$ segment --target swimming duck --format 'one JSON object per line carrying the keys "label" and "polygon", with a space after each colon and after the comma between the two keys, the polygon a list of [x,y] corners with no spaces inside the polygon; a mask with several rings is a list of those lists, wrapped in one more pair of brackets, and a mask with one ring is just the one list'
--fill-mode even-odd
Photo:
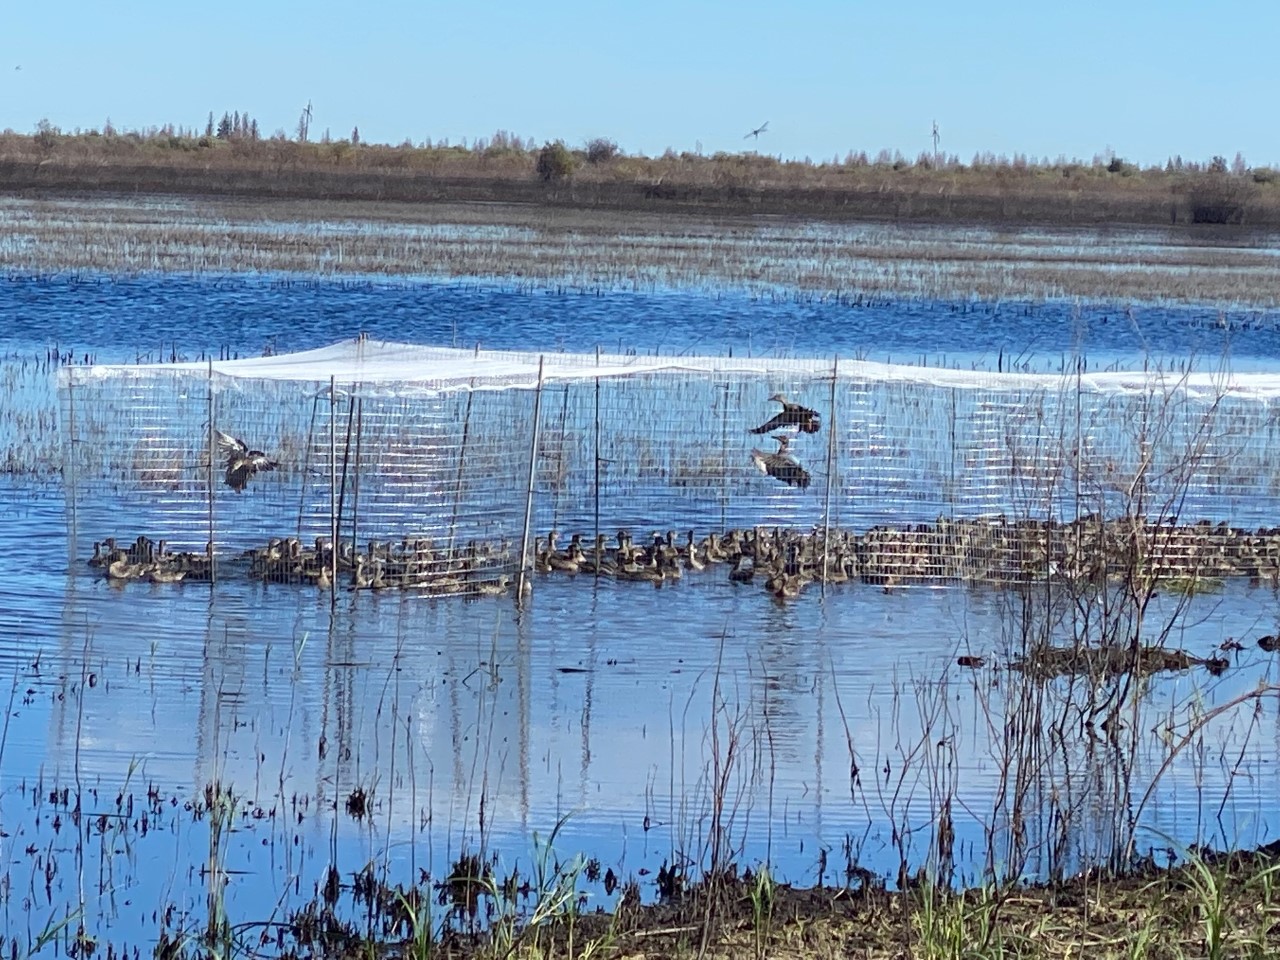
{"label": "swimming duck", "polygon": [[700,550],[698,545],[695,541],[694,531],[691,528],[687,533],[687,543],[684,553],[684,565],[689,569],[693,571],[700,571],[705,569],[706,563],[700,556]]}
{"label": "swimming duck", "polygon": [[570,546],[567,551],[561,552],[555,548],[556,534],[553,530],[549,538],[549,546],[546,558],[547,565],[553,570],[569,573],[576,573],[580,570],[582,562],[586,559],[581,547],[579,534],[574,534]]}
{"label": "swimming duck", "polygon": [[127,559],[132,563],[138,564],[151,562],[155,557],[154,543],[144,535],[139,535],[132,546],[127,549]]}
{"label": "swimming duck", "polygon": [[130,561],[125,551],[117,551],[113,560],[107,566],[106,576],[110,581],[122,582],[140,578],[147,574],[150,564]]}
{"label": "swimming duck", "polygon": [[747,565],[748,556],[744,553],[737,556],[734,567],[729,571],[729,579],[734,582],[746,583],[751,581],[754,576],[754,565]]}
{"label": "swimming duck", "polygon": [[226,458],[225,483],[238,493],[242,493],[249,481],[257,472],[275,470],[279,463],[269,458],[263,451],[250,449],[244,441],[215,429],[219,450]]}
{"label": "swimming duck", "polygon": [[775,393],[769,398],[769,402],[776,402],[782,405],[782,411],[762,425],[748,431],[753,434],[767,434],[779,429],[795,428],[802,432],[812,434],[820,431],[821,423],[819,414],[813,410],[792,402],[782,393]]}
{"label": "swimming duck", "polygon": [[100,543],[94,542],[94,554],[89,562],[90,566],[99,567],[104,567],[114,559],[117,549],[117,540],[113,537],[107,537]]}
{"label": "swimming duck", "polygon": [[152,583],[175,583],[183,581],[186,576],[186,570],[171,565],[154,564],[146,574],[146,579]]}
{"label": "swimming duck", "polygon": [[535,538],[534,549],[534,570],[538,573],[550,573],[553,569],[550,562],[551,551],[549,547],[543,549],[541,538]]}
{"label": "swimming duck", "polygon": [[799,598],[804,582],[800,575],[782,575],[771,591],[775,599],[784,601]]}
{"label": "swimming duck", "polygon": [[620,563],[616,575],[617,580],[654,583],[655,587],[661,586],[667,577],[666,571],[659,565],[657,552],[644,557],[640,562],[633,552],[625,563]]}
{"label": "swimming duck", "polygon": [[605,545],[605,534],[599,534],[596,538],[595,545],[591,554],[585,556],[579,567],[584,572],[595,573],[601,576],[615,576],[617,572],[617,564],[609,558],[609,552]]}
{"label": "swimming duck", "polygon": [[810,475],[789,452],[790,438],[785,434],[774,434],[773,439],[779,443],[778,450],[772,453],[766,453],[757,449],[751,450],[751,458],[754,465],[763,473],[790,486],[795,486],[801,489],[807,489],[811,481]]}
{"label": "swimming duck", "polygon": [[368,571],[366,556],[363,554],[358,554],[355,559],[352,577],[352,584],[355,589],[366,589],[372,587],[372,577]]}
{"label": "swimming duck", "polygon": [[708,534],[701,544],[701,552],[707,563],[721,563],[729,559],[722,548],[720,537],[713,532]]}
{"label": "swimming duck", "polygon": [[503,574],[496,580],[486,580],[473,583],[472,592],[479,596],[500,596],[508,592],[510,588],[510,576]]}

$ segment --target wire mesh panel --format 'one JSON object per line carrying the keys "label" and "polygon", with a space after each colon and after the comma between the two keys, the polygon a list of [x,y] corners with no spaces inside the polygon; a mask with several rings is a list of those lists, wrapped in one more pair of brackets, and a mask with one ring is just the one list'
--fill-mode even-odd
{"label": "wire mesh panel", "polygon": [[810,526],[821,523],[827,474],[827,438],[790,431],[786,443],[795,468],[780,477],[763,472],[752,452],[775,454],[779,444],[768,431],[751,433],[778,412],[767,397],[788,390],[793,396],[830,395],[830,378],[784,381],[771,377],[733,377],[678,372],[545,384],[536,490],[536,528],[594,532],[597,510],[602,528],[612,533],[622,526],[646,532],[762,525]]}
{"label": "wire mesh panel", "polygon": [[[90,542],[121,534],[116,525],[121,523],[178,547],[204,550],[209,539],[208,480],[207,464],[210,379],[157,375],[106,379],[88,386],[69,385],[62,393],[65,471],[76,524],[72,537],[83,532]],[[72,550],[79,554],[85,545],[73,538]]]}
{"label": "wire mesh panel", "polygon": [[[894,583],[927,580],[1015,582],[1095,568],[1098,553],[1137,543],[1151,569],[1170,575],[1280,575],[1280,538],[1259,528],[1280,509],[1280,480],[1270,458],[1280,420],[1280,380],[1136,374],[1065,377],[983,374],[848,362],[487,353],[354,341],[301,355],[210,365],[72,368],[60,380],[73,550],[122,575],[246,576],[294,583],[408,588],[433,593],[501,592],[521,569],[596,571],[656,580],[722,560],[771,572],[774,585],[796,576]],[[168,570],[165,552],[187,556]]]}

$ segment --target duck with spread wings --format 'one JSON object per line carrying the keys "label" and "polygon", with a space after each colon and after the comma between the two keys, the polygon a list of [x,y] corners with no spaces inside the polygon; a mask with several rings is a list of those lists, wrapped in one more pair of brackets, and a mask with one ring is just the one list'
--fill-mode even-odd
{"label": "duck with spread wings", "polygon": [[808,434],[817,433],[821,427],[820,415],[816,411],[791,401],[783,393],[775,393],[769,398],[770,402],[776,402],[782,404],[782,410],[767,422],[749,431],[753,434],[771,433],[777,430],[793,428]]}
{"label": "duck with spread wings", "polygon": [[215,429],[219,451],[226,457],[225,483],[238,493],[242,493],[252,477],[260,471],[270,471],[277,468],[278,463],[267,456],[263,451],[250,449],[244,441],[221,431]]}
{"label": "duck with spread wings", "polygon": [[762,473],[788,485],[804,489],[809,487],[811,480],[810,475],[789,451],[790,437],[785,434],[777,434],[772,437],[779,445],[777,451],[770,454],[754,448],[751,453],[752,462]]}

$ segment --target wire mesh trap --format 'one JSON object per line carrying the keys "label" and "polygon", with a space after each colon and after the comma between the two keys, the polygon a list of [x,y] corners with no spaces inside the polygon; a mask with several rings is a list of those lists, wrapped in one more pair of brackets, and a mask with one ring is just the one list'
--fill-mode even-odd
{"label": "wire mesh trap", "polygon": [[1280,531],[1266,526],[1276,515],[1280,483],[1268,453],[1275,448],[1280,377],[1220,373],[993,374],[848,361],[545,354],[435,348],[359,339],[297,354],[199,364],[70,366],[60,370],[59,387],[71,554],[115,580],[208,581],[239,577],[328,588],[402,588],[443,595],[497,594],[526,585],[538,573],[590,574],[659,584],[724,563],[738,581],[758,579],[781,597],[812,581],[1021,583],[1054,576],[1091,578],[1135,562],[1155,577],[1280,577]]}

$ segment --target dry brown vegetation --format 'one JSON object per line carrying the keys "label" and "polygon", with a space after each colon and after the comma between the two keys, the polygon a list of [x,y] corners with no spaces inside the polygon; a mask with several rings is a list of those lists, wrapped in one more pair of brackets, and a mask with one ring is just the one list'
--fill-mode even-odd
{"label": "dry brown vegetation", "polygon": [[956,158],[907,160],[884,152],[874,161],[859,153],[825,162],[787,161],[756,153],[667,153],[660,157],[627,156],[605,139],[570,152],[560,144],[535,145],[505,133],[464,146],[366,144],[344,140],[317,143],[253,135],[200,136],[167,128],[142,133],[63,133],[44,122],[35,135],[0,133],[0,190],[58,193],[95,191],[367,201],[492,201],[631,210],[785,214],[836,219],[874,218],[912,221],[1080,224],[1128,223],[1139,224],[1207,223],[1280,226],[1280,191],[1274,171],[1215,160],[1205,165],[1172,161],[1164,167],[1141,169],[1116,158],[1099,158],[1090,163],[980,157],[965,166]]}

